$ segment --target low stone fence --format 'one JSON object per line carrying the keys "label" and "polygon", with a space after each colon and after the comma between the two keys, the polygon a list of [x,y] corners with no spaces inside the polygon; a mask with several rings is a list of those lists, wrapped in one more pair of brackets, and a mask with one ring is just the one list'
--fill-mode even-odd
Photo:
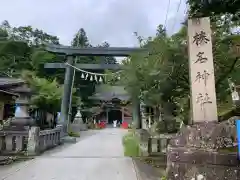
{"label": "low stone fence", "polygon": [[48,149],[58,145],[61,143],[61,136],[62,126],[58,126],[54,129],[40,131],[39,127],[33,127],[28,131],[10,131],[8,130],[4,131],[0,131],[0,155],[36,155]]}
{"label": "low stone fence", "polygon": [[0,131],[0,155],[16,154],[20,153],[24,153],[27,149],[28,135],[28,131]]}
{"label": "low stone fence", "polygon": [[170,141],[171,138],[172,137],[163,135],[159,137],[150,137],[148,140],[148,154],[151,155],[156,155],[160,154],[158,155],[165,154],[167,151],[167,147]]}
{"label": "low stone fence", "polygon": [[39,136],[39,151],[42,152],[48,149],[56,146],[60,144],[61,142],[61,126],[56,127],[55,129],[47,130],[40,131]]}
{"label": "low stone fence", "polygon": [[167,147],[171,139],[172,138],[176,135],[174,134],[162,134],[155,136],[151,136],[147,131],[143,130],[142,131],[137,133],[140,144],[141,155],[144,156],[156,156],[166,154],[167,150]]}

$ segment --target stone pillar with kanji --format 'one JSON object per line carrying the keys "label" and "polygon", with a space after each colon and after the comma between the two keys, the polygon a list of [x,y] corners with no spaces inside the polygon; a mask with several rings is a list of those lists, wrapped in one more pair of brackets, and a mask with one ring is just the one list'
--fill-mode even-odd
{"label": "stone pillar with kanji", "polygon": [[232,134],[227,131],[231,128],[234,128],[233,121],[225,123],[218,123],[217,106],[215,84],[214,68],[212,48],[212,35],[210,23],[210,18],[204,17],[205,18],[191,19],[188,20],[188,38],[189,60],[189,71],[191,91],[191,117],[193,121],[192,125],[181,129],[177,136],[170,141],[167,152],[167,179],[176,180],[192,180],[198,179],[209,180],[220,179],[218,180],[231,179],[238,180],[239,168],[237,168],[237,154],[219,153],[220,150],[229,147],[233,147]]}

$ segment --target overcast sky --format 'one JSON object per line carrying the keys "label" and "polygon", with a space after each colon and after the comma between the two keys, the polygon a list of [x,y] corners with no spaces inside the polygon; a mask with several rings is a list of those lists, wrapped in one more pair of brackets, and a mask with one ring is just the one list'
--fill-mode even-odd
{"label": "overcast sky", "polygon": [[[1,0],[0,21],[7,20],[13,26],[22,26],[29,25],[41,29],[50,34],[58,36],[61,44],[69,45],[74,35],[80,28],[84,28],[86,31],[91,44],[96,45],[105,41],[109,42],[112,46],[136,46],[137,44],[136,38],[134,37],[133,32],[138,32],[138,34],[147,37],[155,34],[156,28],[159,24],[164,24],[167,8],[168,0]],[[171,33],[179,28],[184,16],[185,6],[185,1],[183,0],[178,13],[176,13],[178,4],[180,0],[171,0],[170,10],[168,14],[167,29],[169,33]],[[173,27],[175,16],[176,18],[176,24],[174,30]]]}

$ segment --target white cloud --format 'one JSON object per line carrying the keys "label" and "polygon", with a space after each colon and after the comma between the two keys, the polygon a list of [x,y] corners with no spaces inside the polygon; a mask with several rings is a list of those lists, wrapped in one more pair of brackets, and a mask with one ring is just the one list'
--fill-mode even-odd
{"label": "white cloud", "polygon": [[[159,24],[164,24],[168,1],[169,0],[67,0],[15,0],[8,0],[1,2],[0,21],[8,20],[12,26],[17,26],[32,25],[33,27],[41,29],[60,38],[61,43],[69,45],[75,33],[76,33],[80,27],[85,29],[90,40],[93,45],[99,44],[106,40],[113,46],[134,46],[138,44],[133,34],[135,31],[144,36],[150,36],[155,34],[156,28]],[[176,11],[179,0],[171,0],[171,4],[169,12],[167,27],[168,31],[171,33],[175,31],[179,28],[180,23],[183,19],[184,15],[185,4],[183,2],[177,15]],[[175,17],[177,16],[175,30],[172,29]]]}

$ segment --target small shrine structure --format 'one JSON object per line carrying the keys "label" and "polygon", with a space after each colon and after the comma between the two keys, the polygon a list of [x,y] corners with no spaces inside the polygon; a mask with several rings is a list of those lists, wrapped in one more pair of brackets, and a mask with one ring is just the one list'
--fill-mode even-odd
{"label": "small shrine structure", "polygon": [[95,112],[96,120],[100,121],[104,121],[108,124],[112,124],[114,120],[117,120],[120,124],[124,121],[131,123],[132,121],[132,110],[130,101],[130,97],[124,88],[125,87],[119,86],[112,86],[104,84],[103,85],[99,85],[96,87],[96,91],[94,95],[88,98],[95,100],[95,104],[99,107],[97,112]]}

